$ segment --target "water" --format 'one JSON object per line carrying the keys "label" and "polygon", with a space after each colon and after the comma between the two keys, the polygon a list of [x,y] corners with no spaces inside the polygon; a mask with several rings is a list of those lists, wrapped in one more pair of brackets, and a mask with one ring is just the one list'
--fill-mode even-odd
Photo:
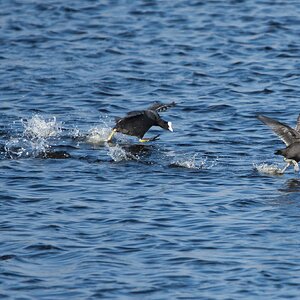
{"label": "water", "polygon": [[[299,2],[258,0],[248,1],[121,1],[23,1],[1,0],[0,5],[0,161],[1,165],[0,238],[0,299],[201,299],[271,299],[299,299],[300,290],[299,217],[300,178],[291,168],[283,175],[277,171],[285,165],[281,158],[272,153],[285,145],[254,116],[263,114],[294,126],[299,110],[300,79]],[[124,115],[129,111],[147,107],[155,101],[177,102],[177,106],[161,114],[165,119],[173,122],[174,133],[153,128],[148,136],[161,133],[161,140],[143,146],[134,138],[117,134],[114,144],[108,146],[104,141],[114,124],[114,117]]]}

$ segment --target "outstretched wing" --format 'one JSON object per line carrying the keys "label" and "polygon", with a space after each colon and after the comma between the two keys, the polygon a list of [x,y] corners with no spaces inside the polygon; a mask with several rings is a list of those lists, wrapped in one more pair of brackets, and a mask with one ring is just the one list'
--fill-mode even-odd
{"label": "outstretched wing", "polygon": [[299,132],[287,125],[275,120],[262,115],[258,115],[257,118],[272,129],[280,138],[284,143],[288,146],[295,142],[296,140],[300,140],[300,132]]}
{"label": "outstretched wing", "polygon": [[145,112],[146,111],[130,111],[132,112],[128,112],[125,117],[115,117],[115,122],[117,123],[121,120],[127,119],[128,120],[129,118],[129,121],[132,117],[132,119],[136,117],[142,116]]}
{"label": "outstretched wing", "polygon": [[146,111],[130,111],[132,112],[128,112],[125,117],[115,117],[115,122],[117,123],[121,120],[131,120],[138,119],[143,116],[144,116],[145,112]]}
{"label": "outstretched wing", "polygon": [[126,118],[129,117],[134,117],[142,115],[146,112],[144,110],[142,111],[131,111],[126,114]]}
{"label": "outstretched wing", "polygon": [[168,104],[164,104],[159,102],[157,102],[155,103],[148,108],[148,110],[156,111],[157,112],[161,112],[165,111],[169,108],[173,107],[177,104],[174,102],[172,102]]}

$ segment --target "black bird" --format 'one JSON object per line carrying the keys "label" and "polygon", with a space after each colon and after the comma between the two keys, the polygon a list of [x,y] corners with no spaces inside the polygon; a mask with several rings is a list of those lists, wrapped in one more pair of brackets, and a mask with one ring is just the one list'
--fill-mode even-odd
{"label": "black bird", "polygon": [[167,110],[167,109],[176,105],[174,102],[168,104],[156,103],[149,107],[148,109],[140,111],[132,111],[128,113],[125,117],[121,118],[116,118],[116,124],[108,138],[106,142],[110,142],[116,132],[120,132],[127,135],[135,136],[140,138],[140,142],[144,142],[153,141],[159,138],[159,134],[151,138],[143,138],[146,132],[153,126],[159,126],[164,129],[169,130],[173,132],[172,123],[164,120],[159,116],[158,112],[162,112]]}
{"label": "black bird", "polygon": [[285,124],[265,116],[261,115],[257,116],[257,118],[272,129],[280,138],[286,145],[287,147],[283,149],[277,150],[275,152],[276,155],[280,155],[284,156],[284,160],[288,163],[281,172],[284,173],[287,168],[293,163],[295,172],[299,172],[299,167],[298,163],[300,160],[300,113],[297,119],[297,123],[295,129],[294,129],[289,126]]}

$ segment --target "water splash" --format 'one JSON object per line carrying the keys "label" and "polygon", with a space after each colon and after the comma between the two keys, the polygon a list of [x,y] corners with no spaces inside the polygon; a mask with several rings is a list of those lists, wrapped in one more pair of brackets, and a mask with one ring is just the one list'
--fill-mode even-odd
{"label": "water splash", "polygon": [[128,152],[120,146],[117,144],[114,146],[108,146],[108,155],[116,162],[126,161],[131,160],[138,160],[140,159],[138,155],[134,155]]}
{"label": "water splash", "polygon": [[26,136],[32,139],[39,139],[58,136],[57,135],[62,131],[61,127],[61,123],[57,122],[56,117],[47,120],[42,117],[39,115],[34,115],[31,119],[27,120],[22,120],[22,123],[25,129],[24,132],[24,136]]}
{"label": "water splash", "polygon": [[32,157],[37,157],[41,154],[45,153],[50,147],[47,139],[51,137],[56,137],[60,134],[61,130],[61,124],[57,121],[55,117],[47,120],[39,115],[34,115],[31,119],[27,120],[21,120],[24,130],[20,137],[12,137],[4,144],[5,155],[10,158],[14,159]]}
{"label": "water splash", "polygon": [[100,144],[106,142],[107,139],[112,129],[107,127],[97,126],[90,129],[87,136],[87,142],[93,144]]}
{"label": "water splash", "polygon": [[73,138],[74,139],[80,138],[82,135],[82,134],[79,128],[75,126],[73,128],[69,129],[69,136]]}
{"label": "water splash", "polygon": [[259,164],[253,163],[253,169],[260,173],[272,175],[283,175],[283,173],[281,169],[278,165],[274,164],[261,163]]}
{"label": "water splash", "polygon": [[6,156],[12,159],[35,157],[39,156],[40,153],[45,153],[50,147],[46,142],[46,141],[42,139],[36,140],[31,140],[24,138],[12,138],[6,142],[4,147]]}
{"label": "water splash", "polygon": [[175,167],[180,167],[184,168],[200,170],[203,169],[209,169],[213,167],[217,164],[218,159],[216,159],[212,161],[208,161],[208,158],[206,157],[199,159],[198,158],[198,153],[195,154],[191,156],[189,156],[187,155],[182,158],[179,158],[176,156],[171,163],[170,166]]}

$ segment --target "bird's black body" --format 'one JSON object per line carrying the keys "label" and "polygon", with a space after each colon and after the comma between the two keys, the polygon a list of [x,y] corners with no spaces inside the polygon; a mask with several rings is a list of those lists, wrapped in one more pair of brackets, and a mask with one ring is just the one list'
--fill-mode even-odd
{"label": "bird's black body", "polygon": [[118,118],[116,124],[114,128],[117,132],[120,132],[127,135],[136,136],[142,138],[149,129],[153,126],[159,126],[165,129],[168,129],[168,122],[162,120],[157,112],[152,110],[145,110],[143,111],[138,111],[130,112],[123,118]]}
{"label": "bird's black body", "polygon": [[275,152],[276,155],[281,155],[285,157],[286,159],[290,159],[295,161],[298,162],[300,161],[300,142],[296,142],[283,149],[277,150]]}
{"label": "bird's black body", "polygon": [[271,128],[281,139],[285,143],[287,147],[283,149],[277,150],[275,152],[276,155],[280,155],[284,156],[284,157],[287,162],[287,166],[282,170],[282,174],[290,164],[294,164],[295,171],[299,171],[299,167],[297,163],[300,161],[300,114],[297,119],[297,123],[295,129],[285,124],[265,116],[259,115],[257,118]]}
{"label": "bird's black body", "polygon": [[[159,126],[164,129],[172,131],[171,123],[164,120],[160,117],[158,112],[164,111],[171,107],[175,106],[175,102],[168,104],[156,103],[147,109],[146,110],[136,111],[129,112],[125,117],[121,118],[116,118],[116,124],[114,128],[113,127],[113,132],[120,132],[127,135],[135,136],[142,139],[146,132],[153,126]],[[112,134],[109,139],[110,141]]]}

